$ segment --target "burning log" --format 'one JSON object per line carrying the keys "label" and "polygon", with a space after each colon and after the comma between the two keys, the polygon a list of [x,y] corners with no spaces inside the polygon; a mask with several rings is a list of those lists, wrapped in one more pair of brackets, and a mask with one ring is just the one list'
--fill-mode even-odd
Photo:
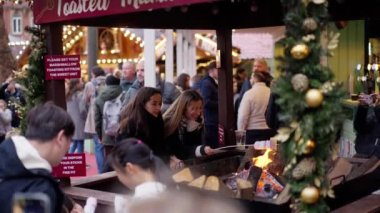
{"label": "burning log", "polygon": [[253,200],[254,198],[254,191],[253,186],[251,182],[240,178],[238,178],[236,179],[237,187],[237,193],[236,197],[242,199],[249,200]]}

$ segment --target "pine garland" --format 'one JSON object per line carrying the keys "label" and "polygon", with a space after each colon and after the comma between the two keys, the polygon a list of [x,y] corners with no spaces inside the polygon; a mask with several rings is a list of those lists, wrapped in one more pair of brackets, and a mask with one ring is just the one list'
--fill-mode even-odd
{"label": "pine garland", "polygon": [[[285,51],[284,57],[279,58],[281,71],[281,76],[276,83],[274,93],[278,95],[276,102],[281,108],[279,118],[283,125],[279,130],[278,139],[283,142],[282,147],[287,164],[284,174],[291,187],[291,191],[294,202],[291,206],[295,212],[328,212],[329,208],[324,199],[328,196],[333,197],[334,195],[326,176],[326,161],[334,155],[333,151],[336,144],[336,138],[338,130],[341,126],[344,118],[339,100],[345,95],[342,86],[333,82],[333,74],[325,62],[327,57],[331,55],[331,50],[337,46],[336,40],[325,45],[321,41],[328,24],[328,15],[327,2],[323,0],[282,0],[286,13],[284,21],[286,28],[286,37],[280,41]],[[314,165],[315,169],[304,171],[299,171],[304,168],[305,161]]]}
{"label": "pine garland", "polygon": [[26,106],[22,113],[21,128],[21,132],[24,133],[26,129],[26,114],[30,109],[44,101],[45,90],[44,83],[45,77],[44,66],[44,62],[43,58],[47,52],[45,38],[45,30],[42,30],[37,27],[26,27],[25,30],[32,34],[30,45],[32,51],[29,57],[28,67],[24,70],[19,78],[19,82],[26,88],[25,94],[26,100]]}

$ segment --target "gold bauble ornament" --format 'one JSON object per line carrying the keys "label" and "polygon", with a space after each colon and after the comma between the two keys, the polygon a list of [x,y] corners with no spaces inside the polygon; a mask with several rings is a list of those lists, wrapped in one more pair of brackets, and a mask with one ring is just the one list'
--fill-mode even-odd
{"label": "gold bauble ornament", "polygon": [[320,194],[319,190],[315,187],[313,186],[309,186],[305,188],[304,188],[301,193],[301,201],[304,203],[309,204],[313,204],[317,202],[319,200]]}
{"label": "gold bauble ornament", "polygon": [[296,45],[291,49],[291,54],[294,59],[301,60],[305,58],[310,54],[310,50],[308,46],[305,44],[301,43]]}
{"label": "gold bauble ornament", "polygon": [[310,154],[315,150],[316,146],[316,145],[315,141],[311,140],[308,140],[306,143],[305,148],[303,152],[305,154]]}
{"label": "gold bauble ornament", "polygon": [[309,90],[308,90],[305,96],[306,104],[307,102],[308,107],[314,108],[319,107],[322,103],[324,98],[323,95],[320,90],[316,89],[311,89]]}

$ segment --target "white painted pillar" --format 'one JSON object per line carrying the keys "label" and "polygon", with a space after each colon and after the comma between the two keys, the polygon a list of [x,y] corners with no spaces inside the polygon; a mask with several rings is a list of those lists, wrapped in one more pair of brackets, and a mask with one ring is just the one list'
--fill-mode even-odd
{"label": "white painted pillar", "polygon": [[188,30],[187,30],[185,31],[184,31],[183,48],[183,71],[182,69],[181,73],[188,73],[189,71],[188,67],[189,63],[188,64],[189,60],[189,49],[188,34]]}
{"label": "white painted pillar", "polygon": [[144,86],[152,87],[156,87],[156,74],[155,70],[156,65],[155,52],[155,30],[153,29],[144,29]]}
{"label": "white painted pillar", "polygon": [[173,73],[174,75],[173,66],[174,62],[173,57],[173,30],[166,30],[165,32],[166,38],[166,42],[165,57],[166,55],[165,62],[165,81],[173,83]]}
{"label": "white painted pillar", "polygon": [[195,37],[193,32],[190,32],[190,56],[191,54],[190,61],[190,67],[189,74],[191,77],[195,75],[196,73],[196,50],[195,41]]}
{"label": "white painted pillar", "polygon": [[182,72],[183,68],[183,31],[181,30],[176,30],[176,64],[177,77]]}

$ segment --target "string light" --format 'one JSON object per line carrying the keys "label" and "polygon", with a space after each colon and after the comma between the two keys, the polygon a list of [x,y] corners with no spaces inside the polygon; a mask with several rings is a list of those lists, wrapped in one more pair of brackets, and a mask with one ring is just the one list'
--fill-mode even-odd
{"label": "string light", "polygon": [[[115,64],[129,61],[132,62],[132,61],[134,62],[138,62],[139,59],[137,58],[117,58],[111,59],[107,58],[109,59],[98,59],[96,60],[97,64]],[[85,64],[87,63],[86,60],[81,60],[80,64]]]}

